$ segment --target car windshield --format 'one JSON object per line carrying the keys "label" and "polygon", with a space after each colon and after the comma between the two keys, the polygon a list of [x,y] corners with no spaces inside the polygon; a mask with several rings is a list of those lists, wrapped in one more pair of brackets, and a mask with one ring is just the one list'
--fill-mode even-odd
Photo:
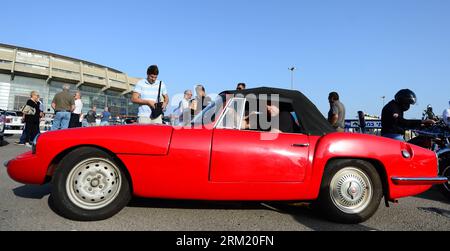
{"label": "car windshield", "polygon": [[223,100],[221,96],[218,96],[215,101],[211,102],[206,108],[197,115],[196,115],[191,123],[191,125],[196,126],[209,124],[215,122],[223,108]]}

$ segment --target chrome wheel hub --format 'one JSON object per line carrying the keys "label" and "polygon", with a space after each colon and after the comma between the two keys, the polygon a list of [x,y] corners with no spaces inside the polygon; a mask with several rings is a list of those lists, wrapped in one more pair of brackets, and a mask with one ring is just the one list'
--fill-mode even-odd
{"label": "chrome wheel hub", "polygon": [[70,201],[80,208],[88,210],[98,210],[110,204],[117,197],[120,190],[121,180],[122,179],[119,168],[109,160],[100,158],[92,158],[81,162],[74,167],[70,173],[66,182],[66,190]]}
{"label": "chrome wheel hub", "polygon": [[345,213],[354,214],[360,213],[369,205],[371,200],[372,200],[373,194],[372,184],[371,184],[370,180],[366,174],[357,168],[352,167],[348,167],[341,170],[334,176],[330,184],[330,195],[333,202],[337,208]]}

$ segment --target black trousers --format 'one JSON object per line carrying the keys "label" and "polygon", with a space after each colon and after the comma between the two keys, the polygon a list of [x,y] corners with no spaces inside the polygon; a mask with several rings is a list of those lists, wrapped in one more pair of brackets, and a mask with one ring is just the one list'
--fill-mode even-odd
{"label": "black trousers", "polygon": [[80,114],[78,114],[72,113],[71,116],[69,124],[69,128],[78,128],[82,126],[81,122],[79,122],[80,118]]}
{"label": "black trousers", "polygon": [[32,143],[35,138],[39,133],[39,123],[28,122],[27,124],[26,122],[25,129],[26,135],[25,139],[25,143],[30,142],[28,143]]}

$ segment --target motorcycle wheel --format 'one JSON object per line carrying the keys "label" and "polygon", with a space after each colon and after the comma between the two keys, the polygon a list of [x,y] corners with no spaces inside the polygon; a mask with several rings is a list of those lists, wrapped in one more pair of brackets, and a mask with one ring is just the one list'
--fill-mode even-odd
{"label": "motorcycle wheel", "polygon": [[[450,179],[450,154],[447,154],[439,158],[439,166],[440,168],[439,175],[443,177],[448,177],[446,178]],[[448,181],[448,182],[438,186],[442,194],[449,200],[450,200],[450,181]]]}

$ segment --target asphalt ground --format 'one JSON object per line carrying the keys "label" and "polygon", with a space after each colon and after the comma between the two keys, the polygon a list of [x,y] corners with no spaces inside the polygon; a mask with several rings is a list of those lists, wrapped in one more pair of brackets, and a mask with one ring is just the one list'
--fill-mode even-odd
{"label": "asphalt ground", "polygon": [[[299,203],[295,204],[269,203],[182,201],[152,199],[134,198],[131,203],[118,214],[112,218],[104,221],[87,223],[70,221],[56,214],[52,208],[49,198],[51,191],[51,185],[35,186],[19,184],[10,179],[3,165],[0,169],[0,231],[11,230],[16,231],[27,230],[98,231],[108,230],[115,231],[123,230],[128,231],[140,230],[149,231],[331,231],[421,231],[450,230],[450,201],[446,200],[435,188],[419,196],[401,199],[399,204],[392,205],[387,209],[383,202],[377,213],[367,222],[355,225],[346,225],[333,223],[326,220],[318,213],[310,208],[308,204]],[[13,158],[17,155],[30,150],[30,148],[14,145],[15,137],[5,138],[9,144],[0,147],[0,163]]]}

